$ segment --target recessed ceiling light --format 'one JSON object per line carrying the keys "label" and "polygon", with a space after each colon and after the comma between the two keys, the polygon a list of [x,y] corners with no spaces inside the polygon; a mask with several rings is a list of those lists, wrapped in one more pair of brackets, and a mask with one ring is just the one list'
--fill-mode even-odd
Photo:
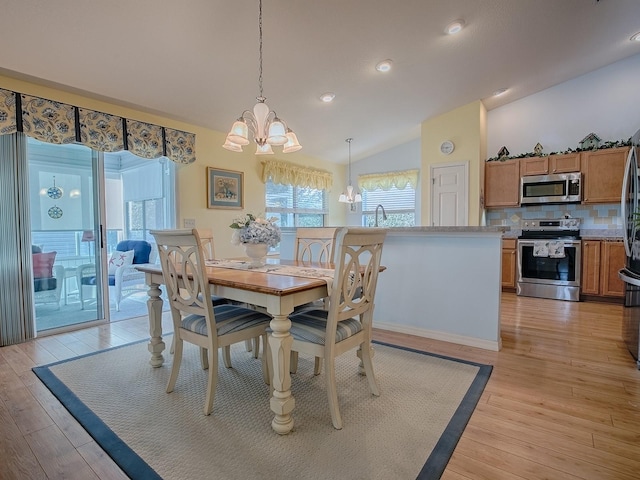
{"label": "recessed ceiling light", "polygon": [[445,32],[450,35],[453,35],[458,33],[464,28],[465,24],[464,20],[460,19],[457,20],[451,23],[446,27]]}
{"label": "recessed ceiling light", "polygon": [[640,42],[640,32],[639,32],[635,34],[630,38],[631,41]]}
{"label": "recessed ceiling light", "polygon": [[493,96],[500,96],[507,92],[508,89],[506,88],[501,88],[493,92]]}
{"label": "recessed ceiling light", "polygon": [[388,59],[380,62],[375,67],[377,71],[382,72],[387,72],[391,70],[392,64],[392,60]]}
{"label": "recessed ceiling light", "polygon": [[329,103],[333,101],[335,97],[335,94],[331,92],[325,92],[327,93],[323,93],[320,97],[320,100],[325,103]]}

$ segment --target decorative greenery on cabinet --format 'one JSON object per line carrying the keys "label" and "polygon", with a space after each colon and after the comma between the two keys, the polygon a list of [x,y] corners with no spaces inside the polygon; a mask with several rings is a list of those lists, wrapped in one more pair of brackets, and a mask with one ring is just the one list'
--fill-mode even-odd
{"label": "decorative greenery on cabinet", "polygon": [[[580,146],[575,149],[569,148],[563,151],[553,152],[549,154],[539,154],[540,148],[537,148],[538,152],[534,151],[525,153],[515,156],[508,155],[508,150],[506,155],[500,153],[504,153],[505,146],[501,148],[500,152],[498,152],[498,156],[489,158],[486,160],[487,162],[498,161],[504,161],[512,159],[517,159],[562,154],[567,154],[586,151],[600,150],[605,149],[631,146],[631,137],[627,140],[610,141],[599,143],[597,147],[581,148]],[[540,143],[535,146],[538,147]]]}

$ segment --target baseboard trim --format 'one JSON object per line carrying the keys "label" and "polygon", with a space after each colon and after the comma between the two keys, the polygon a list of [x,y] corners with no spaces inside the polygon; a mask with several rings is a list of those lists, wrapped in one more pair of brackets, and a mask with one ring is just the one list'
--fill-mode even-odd
{"label": "baseboard trim", "polygon": [[425,329],[415,327],[411,327],[390,323],[374,321],[373,327],[378,329],[438,340],[461,345],[480,348],[493,351],[500,351],[502,347],[501,337],[496,341],[485,340],[472,337]]}

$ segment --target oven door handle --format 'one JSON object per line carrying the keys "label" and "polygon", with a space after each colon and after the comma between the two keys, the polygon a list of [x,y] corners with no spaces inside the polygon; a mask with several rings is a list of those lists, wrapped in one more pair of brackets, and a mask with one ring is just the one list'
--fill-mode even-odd
{"label": "oven door handle", "polygon": [[629,276],[629,275],[626,269],[621,269],[618,273],[620,279],[624,281],[626,283],[637,286],[640,286],[640,279],[634,276]]}
{"label": "oven door handle", "polygon": [[581,240],[574,240],[552,239],[525,239],[527,240],[522,239],[518,239],[517,242],[518,245],[527,246],[534,246],[536,242],[540,242],[559,241],[563,243],[565,247],[570,246],[568,247],[573,247],[581,244]]}

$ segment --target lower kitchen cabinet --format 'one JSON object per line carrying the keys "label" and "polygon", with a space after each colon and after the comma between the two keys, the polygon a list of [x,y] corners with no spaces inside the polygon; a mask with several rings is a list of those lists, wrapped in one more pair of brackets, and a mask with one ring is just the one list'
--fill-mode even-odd
{"label": "lower kitchen cabinet", "polygon": [[514,291],[516,287],[517,252],[516,239],[503,239],[502,244],[502,289],[508,291]]}
{"label": "lower kitchen cabinet", "polygon": [[623,298],[624,294],[624,283],[618,278],[618,271],[625,266],[626,257],[623,241],[595,240],[582,240],[582,264],[581,291],[582,295]]}

